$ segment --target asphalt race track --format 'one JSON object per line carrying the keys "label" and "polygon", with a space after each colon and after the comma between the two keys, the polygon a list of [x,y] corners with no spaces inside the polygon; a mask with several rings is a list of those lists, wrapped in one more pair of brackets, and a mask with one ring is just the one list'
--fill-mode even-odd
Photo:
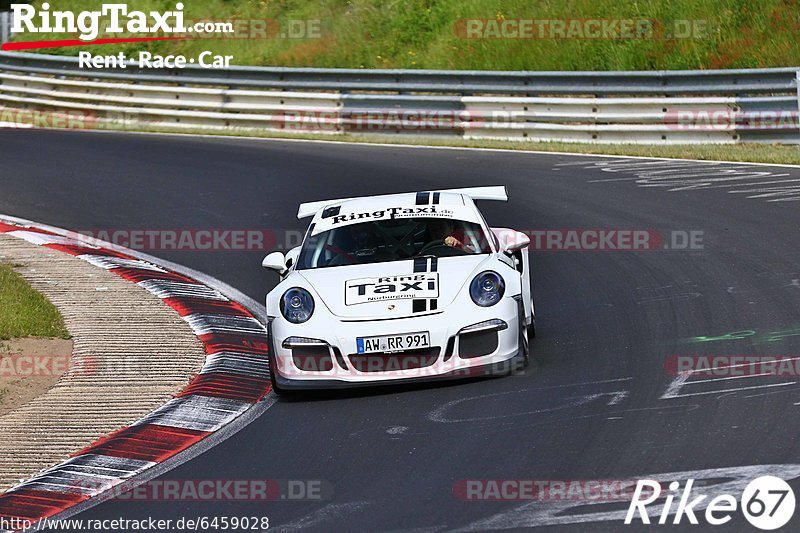
{"label": "asphalt race track", "polygon": [[[638,251],[533,251],[531,256],[538,328],[533,350],[539,365],[523,376],[449,384],[317,394],[278,402],[235,436],[162,476],[167,480],[250,479],[323,480],[333,493],[323,501],[223,502],[109,501],[80,514],[78,518],[172,518],[206,516],[268,516],[273,530],[344,531],[485,531],[539,526],[542,531],[620,531],[627,505],[611,501],[466,501],[454,495],[463,480],[628,480],[651,476],[718,484],[742,482],[770,472],[788,479],[796,492],[800,487],[800,379],[796,375],[677,382],[664,366],[675,355],[800,355],[800,204],[791,180],[800,178],[800,169],[694,164],[574,156],[291,142],[20,130],[0,133],[0,212],[70,229],[305,228],[295,217],[299,202],[327,198],[481,185],[507,184],[510,204],[482,203],[482,209],[490,225],[523,229],[641,229],[661,231],[669,245],[671,231],[703,231],[702,249]],[[261,252],[152,252],[148,252],[216,276],[260,302],[277,279],[260,268]],[[741,515],[719,530],[752,531]],[[711,168],[702,178],[685,178],[698,168]],[[656,530],[699,530],[691,527],[662,526]],[[786,530],[798,530],[796,517]]]}

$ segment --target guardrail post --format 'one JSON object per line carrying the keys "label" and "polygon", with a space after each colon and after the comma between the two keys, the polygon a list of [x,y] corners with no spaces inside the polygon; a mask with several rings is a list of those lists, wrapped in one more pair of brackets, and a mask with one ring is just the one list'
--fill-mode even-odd
{"label": "guardrail post", "polygon": [[10,38],[10,31],[11,21],[10,12],[0,12],[0,44],[7,42]]}
{"label": "guardrail post", "polygon": [[797,114],[795,122],[798,124],[798,139],[800,142],[800,69],[796,73],[796,81],[797,103],[798,103],[797,110]]}

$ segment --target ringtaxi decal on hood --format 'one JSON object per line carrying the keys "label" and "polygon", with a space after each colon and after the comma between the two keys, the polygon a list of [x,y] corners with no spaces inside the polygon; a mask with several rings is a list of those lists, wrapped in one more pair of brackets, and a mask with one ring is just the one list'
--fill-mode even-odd
{"label": "ringtaxi decal on hood", "polygon": [[345,281],[345,305],[352,305],[387,300],[439,298],[439,282],[438,273],[420,273],[418,274],[389,276],[373,278],[363,278]]}

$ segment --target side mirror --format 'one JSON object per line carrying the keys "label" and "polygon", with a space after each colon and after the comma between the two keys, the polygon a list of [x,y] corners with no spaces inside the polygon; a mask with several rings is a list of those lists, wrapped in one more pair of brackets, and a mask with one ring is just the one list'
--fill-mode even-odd
{"label": "side mirror", "polygon": [[513,252],[527,248],[530,243],[529,237],[525,234],[512,229],[502,228],[491,228],[491,230],[497,239],[501,252]]}
{"label": "side mirror", "polygon": [[287,269],[286,264],[286,258],[282,252],[277,251],[269,254],[262,260],[262,267],[275,271],[279,274],[285,273]]}

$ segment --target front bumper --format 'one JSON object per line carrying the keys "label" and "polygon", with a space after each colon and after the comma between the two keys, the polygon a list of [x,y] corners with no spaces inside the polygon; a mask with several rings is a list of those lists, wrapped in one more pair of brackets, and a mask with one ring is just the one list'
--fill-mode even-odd
{"label": "front bumper", "polygon": [[[271,344],[270,363],[276,385],[283,389],[320,389],[353,387],[377,384],[412,383],[422,381],[457,379],[480,376],[506,375],[524,367],[527,361],[527,347],[520,328],[524,328],[524,311],[520,298],[509,297],[492,307],[471,310],[465,319],[465,312],[454,305],[439,313],[389,320],[349,322],[330,317],[319,317],[313,328],[294,325],[281,320],[270,320],[269,335]],[[412,351],[366,355],[357,354],[356,337],[410,333],[429,330],[432,350]],[[324,341],[328,348],[316,347],[312,350],[293,349],[284,343],[292,337],[302,337]],[[489,321],[503,326],[480,328],[481,332],[469,334],[462,331],[465,327]],[[298,354],[313,353],[310,358],[300,358]],[[384,359],[385,366],[375,365]]]}

